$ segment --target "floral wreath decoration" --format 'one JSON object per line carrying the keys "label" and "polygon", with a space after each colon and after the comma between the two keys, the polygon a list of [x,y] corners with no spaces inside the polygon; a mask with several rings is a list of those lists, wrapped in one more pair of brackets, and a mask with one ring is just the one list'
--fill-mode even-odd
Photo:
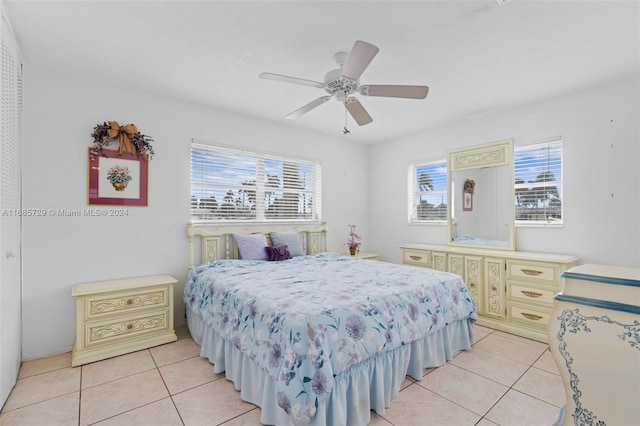
{"label": "floral wreath decoration", "polygon": [[114,142],[119,141],[118,155],[125,153],[130,153],[135,155],[144,161],[152,158],[155,153],[151,144],[153,140],[150,136],[140,133],[134,124],[128,124],[124,126],[120,126],[117,121],[110,121],[95,125],[94,131],[91,134],[94,140],[93,146],[91,149],[91,157],[93,161],[100,155],[105,156],[102,150]]}
{"label": "floral wreath decoration", "polygon": [[466,179],[464,183],[463,190],[463,192],[472,194],[474,193],[475,185],[475,181],[471,179]]}

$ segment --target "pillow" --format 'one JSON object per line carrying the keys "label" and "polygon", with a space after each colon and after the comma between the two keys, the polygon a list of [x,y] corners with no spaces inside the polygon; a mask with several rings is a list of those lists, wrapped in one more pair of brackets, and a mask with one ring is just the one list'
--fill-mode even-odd
{"label": "pillow", "polygon": [[267,253],[265,249],[267,245],[266,236],[263,234],[258,233],[258,234],[243,235],[239,234],[234,234],[234,239],[239,250],[241,259],[246,260],[268,260]]}
{"label": "pillow", "polygon": [[292,257],[305,255],[303,248],[301,236],[298,232],[272,232],[270,236],[273,246],[280,246],[284,245],[288,246],[289,251]]}
{"label": "pillow", "polygon": [[292,258],[287,245],[280,246],[266,246],[267,257],[269,261],[280,261],[287,260]]}

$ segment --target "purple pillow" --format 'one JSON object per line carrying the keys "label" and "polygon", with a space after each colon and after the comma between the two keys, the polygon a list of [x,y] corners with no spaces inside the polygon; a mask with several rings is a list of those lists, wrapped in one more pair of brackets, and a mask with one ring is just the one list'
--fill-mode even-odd
{"label": "purple pillow", "polygon": [[234,238],[240,254],[241,259],[246,260],[267,260],[267,256],[264,248],[267,244],[266,235],[259,233],[254,234],[244,235],[238,234],[234,234]]}
{"label": "purple pillow", "polygon": [[282,245],[280,246],[267,246],[265,247],[267,255],[269,261],[280,261],[287,260],[292,258],[287,245]]}

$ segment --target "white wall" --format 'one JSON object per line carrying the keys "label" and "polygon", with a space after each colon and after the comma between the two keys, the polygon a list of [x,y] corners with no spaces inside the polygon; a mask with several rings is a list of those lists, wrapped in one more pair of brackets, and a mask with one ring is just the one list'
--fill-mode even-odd
{"label": "white wall", "polygon": [[[74,341],[75,307],[70,288],[77,282],[159,273],[173,274],[181,283],[176,287],[177,321],[183,320],[184,308],[180,298],[187,271],[187,245],[185,230],[189,215],[189,150],[191,138],[318,159],[323,163],[323,219],[329,222],[329,250],[343,252],[349,224],[354,223],[364,237],[362,250],[378,252],[383,260],[400,262],[400,244],[418,242],[446,244],[447,226],[408,226],[406,176],[408,162],[417,159],[444,158],[448,150],[513,137],[516,146],[558,135],[564,137],[564,167],[565,225],[561,228],[517,228],[516,243],[519,250],[574,254],[586,262],[640,267],[640,150],[638,93],[640,84],[635,78],[541,103],[436,128],[409,137],[370,147],[350,143],[347,138],[321,136],[274,123],[174,101],[128,89],[80,80],[26,65],[24,81],[24,159],[23,208],[58,209],[78,209],[87,208],[87,150],[92,142],[90,134],[97,123],[112,120],[135,123],[141,131],[155,138],[156,157],[150,162],[149,207],[130,208],[128,217],[27,217],[23,224],[23,360],[27,360],[69,351]],[[595,170],[604,170],[596,179]]]}
{"label": "white wall", "polygon": [[368,148],[340,136],[334,138],[305,132],[280,124],[204,108],[138,92],[134,89],[114,87],[57,74],[26,65],[24,81],[24,154],[23,207],[35,209],[87,209],[87,159],[93,128],[97,123],[114,120],[124,124],[134,122],[141,132],[154,138],[155,156],[149,164],[149,207],[130,207],[128,217],[26,217],[23,226],[23,359],[27,360],[70,351],[75,337],[75,303],[71,293],[72,286],[79,282],[161,273],[171,274],[181,282],[175,289],[177,305],[176,321],[184,321],[184,308],[181,297],[187,272],[188,250],[186,235],[190,201],[189,156],[191,138],[321,160],[323,168],[323,219],[329,223],[328,246],[331,251],[345,251],[349,224],[355,224],[365,237],[363,249],[369,249],[369,231],[366,193]]}
{"label": "white wall", "polygon": [[639,79],[633,78],[516,109],[486,115],[371,147],[369,168],[373,171],[384,170],[384,174],[371,173],[369,181],[372,189],[370,200],[370,228],[375,231],[373,246],[383,260],[401,262],[400,245],[406,243],[447,244],[447,226],[408,225],[406,179],[408,162],[419,159],[445,158],[448,150],[513,138],[516,147],[558,135],[563,137],[564,173],[564,226],[560,228],[544,228],[518,227],[516,231],[516,246],[518,250],[579,255],[583,263],[598,263],[640,267],[640,188]]}

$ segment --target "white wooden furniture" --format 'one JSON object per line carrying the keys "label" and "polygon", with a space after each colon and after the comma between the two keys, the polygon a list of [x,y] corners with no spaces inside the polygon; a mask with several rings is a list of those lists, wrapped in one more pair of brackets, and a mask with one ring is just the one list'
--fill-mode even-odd
{"label": "white wooden furniture", "polygon": [[569,425],[579,424],[590,425],[636,425],[640,423],[640,269],[587,264],[575,267],[564,273],[565,285],[564,291],[556,296],[556,303],[549,326],[549,344],[551,353],[560,373],[566,393],[566,403],[556,424]]}
{"label": "white wooden furniture", "polygon": [[419,244],[408,244],[401,247],[403,263],[455,273],[463,277],[478,309],[478,324],[543,342],[548,342],[547,329],[551,312],[554,306],[554,295],[563,289],[562,273],[577,264],[578,258],[573,256],[490,249]]}
{"label": "white wooden furniture", "polygon": [[327,226],[326,222],[319,223],[283,224],[274,225],[266,224],[261,225],[249,224],[223,225],[212,225],[201,223],[188,222],[187,235],[189,243],[189,269],[197,265],[223,259],[240,259],[239,252],[232,234],[246,234],[263,233],[267,238],[267,243],[271,245],[269,236],[270,232],[299,232],[303,246],[303,252],[308,255],[320,253],[326,251],[327,241]]}
{"label": "white wooden furniture", "polygon": [[378,259],[378,255],[377,253],[363,252],[359,252],[354,255],[350,255],[349,253],[345,253],[344,256],[349,257],[351,257],[363,259],[376,260]]}
{"label": "white wooden furniture", "polygon": [[173,286],[178,280],[168,275],[146,276],[76,284],[71,291],[76,300],[76,339],[72,354],[72,367],[178,340],[174,328]]}
{"label": "white wooden furniture", "polygon": [[[447,183],[448,200],[447,207],[449,236],[448,245],[478,248],[484,247],[505,250],[515,250],[515,228],[513,145],[513,139],[499,141],[457,150],[449,151],[447,165],[448,176]],[[473,182],[472,187],[467,193],[464,188],[468,181]]]}

